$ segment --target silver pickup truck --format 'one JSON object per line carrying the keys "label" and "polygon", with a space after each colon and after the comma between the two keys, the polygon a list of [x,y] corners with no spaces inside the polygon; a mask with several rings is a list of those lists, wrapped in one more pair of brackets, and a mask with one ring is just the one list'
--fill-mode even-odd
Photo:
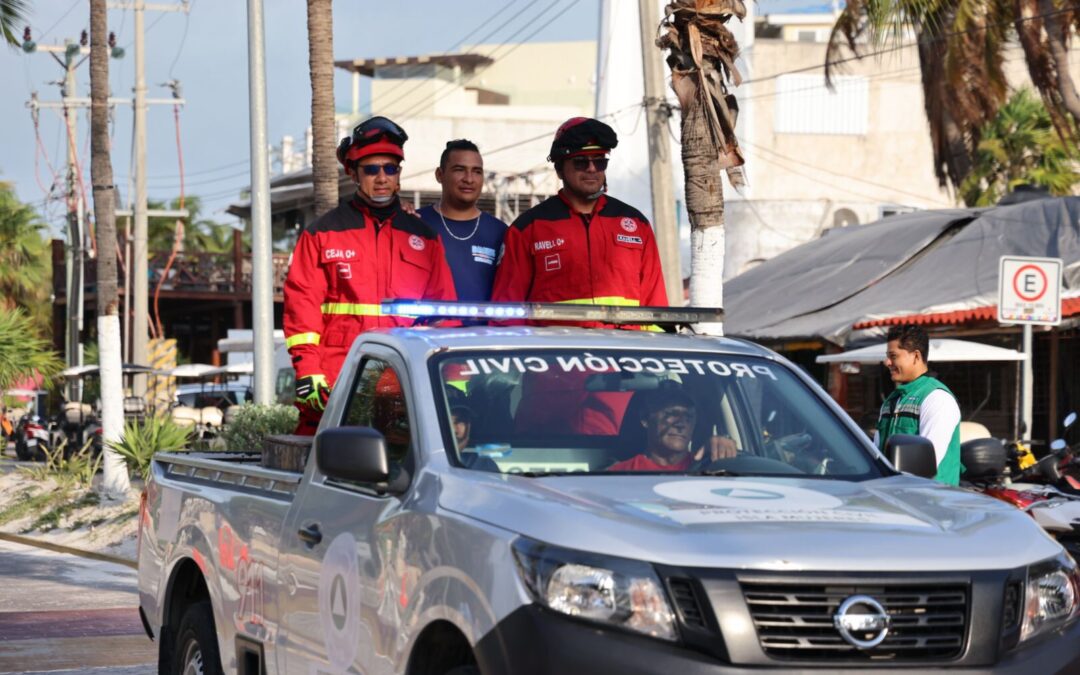
{"label": "silver pickup truck", "polygon": [[417,328],[367,332],[353,344],[302,473],[262,468],[256,455],[158,455],[140,514],[139,607],[149,636],[160,644],[160,672],[441,674],[862,672],[922,673],[932,669],[1011,673],[1080,672],[1080,578],[1074,561],[1025,514],[1006,504],[917,477],[934,472],[932,447],[917,437],[899,437],[882,457],[848,416],[801,370],[765,348],[734,339],[638,331],[515,327]]}

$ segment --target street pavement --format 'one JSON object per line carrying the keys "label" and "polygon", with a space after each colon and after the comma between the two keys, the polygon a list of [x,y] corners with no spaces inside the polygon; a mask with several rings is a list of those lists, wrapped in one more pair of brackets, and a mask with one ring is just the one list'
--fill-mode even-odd
{"label": "street pavement", "polygon": [[156,672],[156,646],[145,634],[138,616],[136,570],[122,564],[85,558],[0,540],[0,673],[33,673],[44,672],[85,675],[148,675]]}

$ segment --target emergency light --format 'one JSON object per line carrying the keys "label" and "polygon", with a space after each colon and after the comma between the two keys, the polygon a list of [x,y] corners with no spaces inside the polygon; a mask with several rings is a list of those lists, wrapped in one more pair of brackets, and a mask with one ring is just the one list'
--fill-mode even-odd
{"label": "emergency light", "polygon": [[384,300],[381,309],[382,314],[434,319],[457,319],[561,321],[576,322],[598,322],[608,324],[647,325],[682,325],[700,323],[716,323],[723,321],[724,313],[721,308],[671,307],[640,306],[634,307],[606,305],[558,303],[474,303],[434,302],[403,300]]}

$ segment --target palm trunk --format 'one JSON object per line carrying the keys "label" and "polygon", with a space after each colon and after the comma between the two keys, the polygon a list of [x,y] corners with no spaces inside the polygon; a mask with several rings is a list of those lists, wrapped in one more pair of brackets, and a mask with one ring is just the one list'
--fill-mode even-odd
{"label": "palm trunk", "polygon": [[90,0],[91,45],[90,66],[91,90],[91,173],[93,189],[94,216],[97,227],[97,312],[103,441],[105,442],[103,492],[113,498],[125,498],[130,487],[125,461],[109,447],[109,442],[120,440],[123,430],[123,393],[122,389],[120,327],[117,302],[117,277],[115,211],[116,198],[108,135],[108,105],[109,83],[106,0]]}
{"label": "palm trunk", "polygon": [[336,159],[335,116],[333,82],[333,25],[331,0],[307,0],[309,50],[309,64],[312,93],[312,125],[313,143],[312,164],[314,195],[314,213],[317,217],[337,206],[339,198],[338,183],[338,165]]}
{"label": "palm trunk", "polygon": [[[688,109],[684,109],[681,131],[682,154],[687,210],[691,226],[691,250],[690,305],[700,307],[723,307],[723,281],[725,254],[725,236],[724,203],[721,163],[711,136],[706,112],[699,94]],[[722,324],[699,325],[699,331],[722,335]]]}
{"label": "palm trunk", "polygon": [[1057,86],[1062,105],[1071,115],[1076,126],[1080,128],[1080,96],[1072,79],[1069,64],[1069,38],[1071,30],[1070,22],[1063,20],[1070,15],[1062,15],[1052,0],[1039,0],[1039,10],[1044,16],[1049,53],[1057,74]]}

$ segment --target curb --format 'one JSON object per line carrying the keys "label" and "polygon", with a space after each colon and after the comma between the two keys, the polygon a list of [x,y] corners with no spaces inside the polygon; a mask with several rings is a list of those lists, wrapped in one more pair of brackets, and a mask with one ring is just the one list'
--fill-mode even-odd
{"label": "curb", "polygon": [[0,540],[77,556],[89,559],[107,562],[122,565],[137,570],[137,562],[124,558],[107,554],[84,550],[28,537],[0,532]]}

